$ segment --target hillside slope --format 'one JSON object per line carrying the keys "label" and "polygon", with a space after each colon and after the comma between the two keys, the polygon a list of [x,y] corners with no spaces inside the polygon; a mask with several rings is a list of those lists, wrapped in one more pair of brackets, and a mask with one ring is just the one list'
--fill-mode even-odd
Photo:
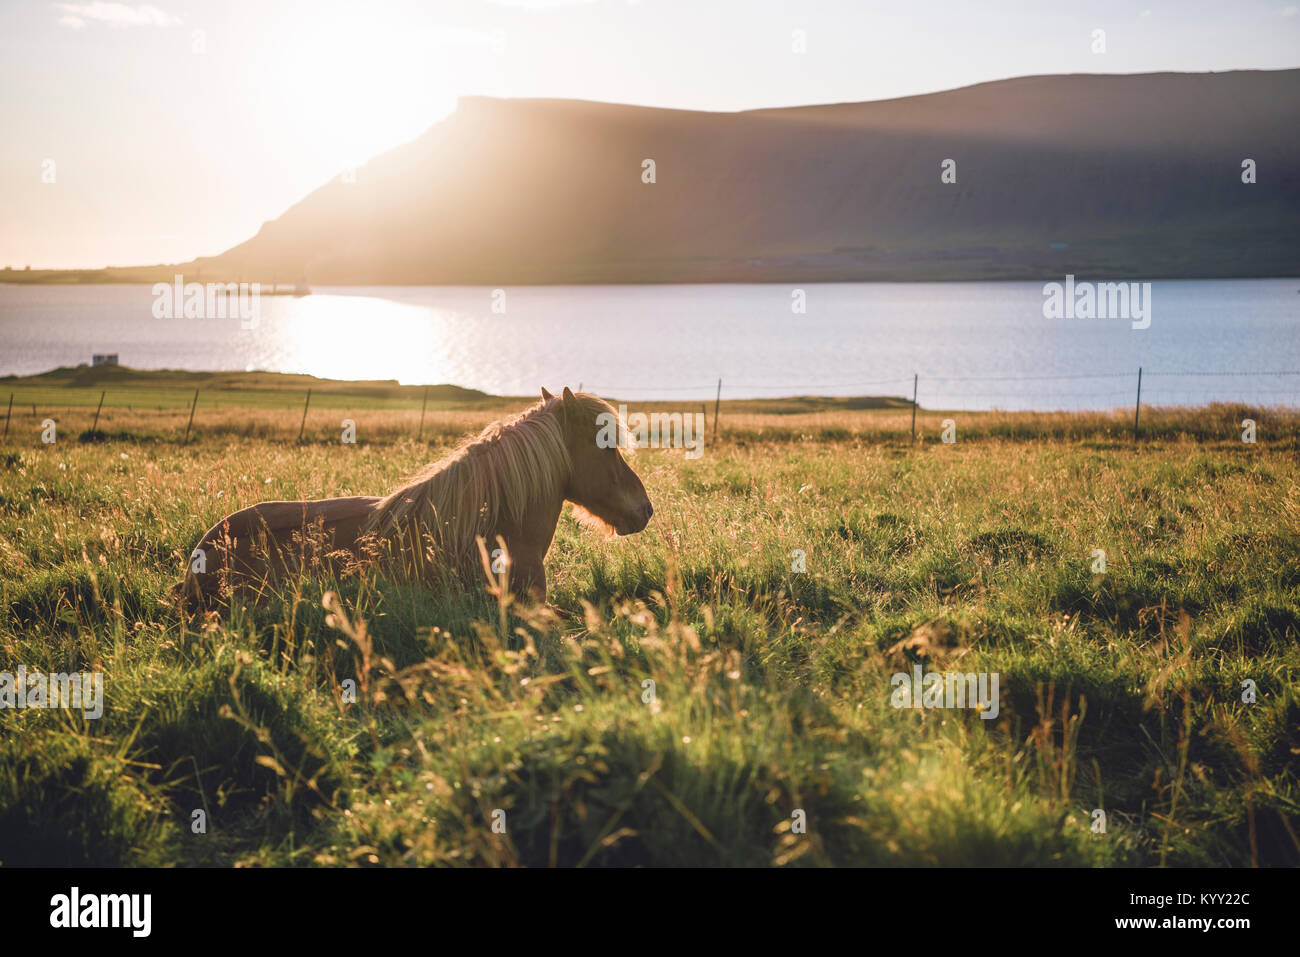
{"label": "hillside slope", "polygon": [[[457,112],[416,140],[377,157],[357,172],[356,183],[329,182],[228,252],[184,266],[206,278],[283,279],[305,275],[312,283],[537,283],[1039,278],[1072,273],[1108,278],[1295,276],[1300,258],[1300,70],[1195,74],[1033,76],[888,101],[728,113],[706,113],[557,100],[461,99]],[[1241,163],[1248,157],[1259,166],[1255,185],[1241,183]],[[941,183],[943,160],[956,160],[956,184]],[[656,183],[642,183],[642,161],[655,160]]]}

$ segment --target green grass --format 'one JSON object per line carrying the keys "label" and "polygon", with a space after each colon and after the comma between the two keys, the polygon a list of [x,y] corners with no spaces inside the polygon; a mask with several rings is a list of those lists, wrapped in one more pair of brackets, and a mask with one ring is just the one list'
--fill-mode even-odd
{"label": "green grass", "polygon": [[[29,428],[0,448],[0,670],[103,671],[107,704],[98,722],[64,710],[0,710],[0,863],[358,865],[1300,865],[1300,477],[1293,420],[1267,420],[1258,445],[1242,446],[1231,428],[1241,409],[1152,413],[1161,438],[1134,447],[1120,419],[1002,415],[964,420],[957,445],[940,445],[931,415],[916,446],[894,438],[897,412],[832,410],[833,420],[751,413],[692,462],[679,452],[641,451],[632,460],[657,509],[645,534],[604,541],[564,515],[548,562],[552,609],[509,607],[486,592],[452,596],[373,579],[293,581],[268,605],[183,621],[164,599],[198,536],[220,516],[257,500],[384,492],[476,422],[430,417],[434,446],[407,441],[414,419],[393,420],[386,445],[359,419],[359,446],[327,442],[329,421],[302,447],[235,410],[181,445],[184,416],[116,420],[102,442],[42,444]],[[986,722],[970,711],[893,709],[890,676],[919,662],[929,668],[1000,675],[1001,715]],[[1091,572],[1096,548],[1106,549],[1106,574]],[[1090,830],[1094,808],[1106,812],[1106,833]],[[194,811],[206,812],[208,833],[192,833]],[[1259,688],[1255,704],[1241,701],[1245,680]]]}
{"label": "green grass", "polygon": [[26,413],[40,417],[74,409],[80,412],[98,407],[101,400],[110,417],[114,411],[167,412],[188,408],[197,399],[196,413],[222,410],[302,410],[309,388],[317,408],[354,408],[367,411],[429,408],[435,410],[473,408],[500,403],[499,399],[474,390],[447,385],[403,386],[394,381],[347,381],[323,379],[308,375],[265,372],[246,373],[136,370],[123,366],[84,366],[62,367],[39,375],[0,377],[0,400],[7,407],[12,396],[14,420]]}

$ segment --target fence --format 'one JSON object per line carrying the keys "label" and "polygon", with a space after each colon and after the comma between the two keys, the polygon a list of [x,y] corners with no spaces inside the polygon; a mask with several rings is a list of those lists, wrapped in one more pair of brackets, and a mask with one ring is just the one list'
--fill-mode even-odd
{"label": "fence", "polygon": [[[1021,376],[989,375],[913,375],[888,379],[818,382],[816,389],[854,390],[839,398],[881,395],[881,388],[905,401],[911,412],[911,436],[916,439],[916,410],[944,411],[1041,411],[1044,405],[1070,399],[1068,409],[1056,404],[1050,411],[1074,412],[1090,410],[1078,407],[1078,400],[1094,400],[1093,409],[1113,410],[1130,404],[1133,409],[1134,439],[1140,436],[1142,405],[1204,405],[1210,403],[1236,403],[1267,407],[1300,408],[1300,370],[1245,372],[1185,371],[1175,372],[1151,371],[1140,367],[1131,373],[1079,373]],[[1288,388],[1252,389],[1247,397],[1239,388],[1212,390],[1186,388],[1184,380],[1213,379],[1237,381],[1248,378],[1271,384],[1290,383]],[[799,395],[797,388],[744,383],[733,387],[750,395],[749,403],[762,402],[752,394],[763,391],[786,397]],[[714,408],[715,434],[723,392],[723,380],[710,387]],[[702,396],[706,391],[699,387],[676,387],[654,391]],[[1035,383],[1036,391],[1008,389],[1007,384]],[[1044,383],[1067,383],[1067,389],[1041,390]],[[1103,388],[1079,388],[1082,383],[1102,383]],[[1020,400],[1018,408],[1006,406],[1006,400]],[[974,410],[969,407],[969,399],[983,406]],[[821,391],[820,396],[834,398]]]}
{"label": "fence", "polygon": [[[911,438],[915,442],[917,411],[948,412],[1037,411],[1033,405],[1009,410],[987,400],[1030,402],[1091,401],[1110,411],[1132,403],[1134,440],[1141,436],[1142,407],[1202,405],[1213,402],[1248,404],[1258,407],[1300,407],[1300,371],[1223,372],[1203,371],[1162,372],[1139,368],[1133,373],[1067,374],[1026,376],[926,375],[848,382],[819,382],[811,391],[765,383],[734,386],[748,396],[726,400],[729,406],[759,414],[779,400],[804,399],[843,404],[844,411],[889,410],[911,413]],[[15,388],[9,392],[2,437],[8,440],[15,415],[24,416],[29,406],[34,419],[54,418],[61,407],[70,416],[73,409],[95,409],[89,433],[98,433],[100,424],[121,411],[185,414],[186,422],[181,441],[190,440],[196,423],[203,428],[202,411],[242,410],[272,413],[282,409],[296,426],[296,440],[301,443],[307,435],[308,413],[313,410],[313,389],[191,389],[122,386],[99,389],[72,386]],[[333,387],[314,393],[317,407],[356,412],[421,412],[412,438],[424,440],[430,387],[400,387],[401,395],[339,391]],[[723,409],[724,382],[721,378],[707,387],[655,387],[650,391],[683,397],[661,401],[694,410],[697,401],[707,420],[709,399],[712,405],[712,436],[717,437]],[[488,396],[479,400],[439,401],[440,411],[477,412],[500,409],[510,398]],[[1190,389],[1187,383],[1212,379],[1240,382],[1249,379],[1288,387],[1252,389],[1248,398],[1240,388],[1224,390]],[[616,388],[588,390],[607,395],[638,389]],[[633,400],[633,406],[655,406],[652,400]],[[985,408],[971,410],[968,401],[983,403]],[[1033,390],[1009,388],[1033,382]],[[1102,388],[1079,388],[1088,383],[1102,383]],[[1066,385],[1042,391],[1046,383]],[[773,394],[768,399],[753,394],[764,391]],[[826,395],[824,389],[836,389],[838,394]],[[844,395],[843,389],[864,390]],[[868,397],[878,404],[862,404]]]}
{"label": "fence", "polygon": [[[90,433],[98,433],[101,423],[108,426],[125,411],[138,417],[155,413],[170,417],[183,416],[184,429],[174,437],[187,442],[197,426],[202,429],[205,413],[237,411],[273,415],[281,410],[295,423],[298,442],[306,437],[308,414],[327,409],[346,409],[355,414],[420,411],[420,423],[414,438],[422,438],[432,387],[398,387],[347,393],[332,387],[325,390],[282,388],[259,389],[251,388],[218,389],[116,386],[90,388],[70,385],[66,386],[17,386],[5,397],[0,390],[4,419],[0,437],[7,439],[23,417],[42,423],[46,418],[61,419],[85,412]],[[467,411],[490,406],[501,408],[508,399],[490,397],[480,400],[434,400],[443,409]]]}
{"label": "fence", "polygon": [[[857,397],[887,393],[910,401],[915,388],[922,408],[962,411],[987,411],[998,408],[1008,411],[1080,411],[1079,406],[1045,408],[1040,404],[1011,409],[990,400],[1106,399],[1095,408],[1134,404],[1139,373],[1143,376],[1143,397],[1157,396],[1184,404],[1212,401],[1254,401],[1259,398],[1287,397],[1292,405],[1300,407],[1300,371],[1276,371],[1223,372],[1207,371],[1157,371],[1135,368],[1130,372],[1007,376],[1003,375],[970,375],[908,374],[886,379],[823,381],[813,384],[773,385],[769,382],[737,383],[727,380],[726,391],[733,396],[740,392],[749,400],[814,394],[823,397]],[[1288,388],[1255,390],[1248,397],[1235,388],[1218,394],[1183,383],[1184,388],[1149,389],[1151,379],[1167,381],[1219,379],[1258,379],[1273,383],[1290,381]],[[721,392],[722,380],[713,380],[706,386],[649,387],[633,390],[624,385],[592,389],[602,395],[618,395],[639,391],[659,399],[674,395],[712,402]],[[1032,383],[1037,387],[1051,382],[1068,383],[1072,386],[1066,390],[1034,391],[1007,389],[1008,384]],[[1077,385],[1096,381],[1108,387],[1083,389]],[[954,398],[979,403],[976,408],[954,402]]]}

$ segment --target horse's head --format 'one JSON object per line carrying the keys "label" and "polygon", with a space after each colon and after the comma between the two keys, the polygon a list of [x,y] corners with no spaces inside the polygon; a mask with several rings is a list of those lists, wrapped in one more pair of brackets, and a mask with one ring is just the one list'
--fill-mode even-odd
{"label": "horse's head", "polygon": [[[642,482],[626,462],[619,448],[626,444],[624,426],[610,406],[595,396],[573,393],[566,386],[559,401],[559,412],[572,465],[571,475],[563,496],[584,513],[621,535],[633,534],[644,529],[654,511]],[[543,388],[541,397],[549,403],[556,398]]]}

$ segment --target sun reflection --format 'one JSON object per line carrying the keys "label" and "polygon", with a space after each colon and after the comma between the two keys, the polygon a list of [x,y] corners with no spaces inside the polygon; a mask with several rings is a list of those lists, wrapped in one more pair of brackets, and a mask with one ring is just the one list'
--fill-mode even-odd
{"label": "sun reflection", "polygon": [[314,294],[305,298],[263,297],[264,327],[274,339],[274,366],[280,369],[328,378],[354,380],[395,379],[404,383],[448,381],[443,318],[431,307],[399,303],[379,298]]}

